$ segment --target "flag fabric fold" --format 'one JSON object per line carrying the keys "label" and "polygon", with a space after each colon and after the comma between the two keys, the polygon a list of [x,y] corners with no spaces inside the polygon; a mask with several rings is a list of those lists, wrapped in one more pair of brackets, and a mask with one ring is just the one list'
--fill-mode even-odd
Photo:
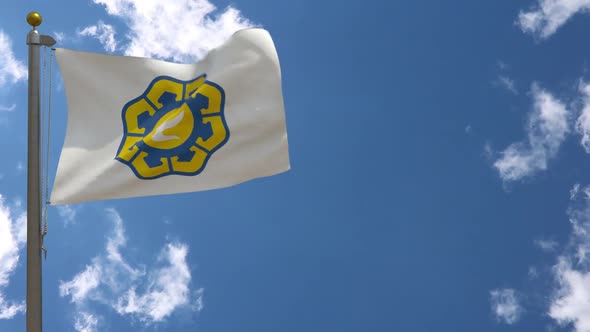
{"label": "flag fabric fold", "polygon": [[99,54],[57,49],[56,55],[64,83],[68,107],[68,120],[65,141],[61,152],[50,201],[52,205],[67,204],[89,201],[200,191],[231,186],[256,178],[279,174],[290,169],[279,60],[269,32],[261,29],[248,29],[237,32],[224,44],[213,50],[197,64],[177,64],[153,59]]}

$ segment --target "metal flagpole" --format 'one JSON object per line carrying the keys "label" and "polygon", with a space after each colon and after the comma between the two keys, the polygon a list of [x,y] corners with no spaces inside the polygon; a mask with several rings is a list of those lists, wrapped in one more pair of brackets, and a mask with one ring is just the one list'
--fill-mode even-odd
{"label": "metal flagpole", "polygon": [[36,28],[42,21],[41,15],[36,12],[32,12],[27,15],[27,22],[34,28],[27,34],[27,45],[29,45],[28,74],[28,150],[27,173],[27,247],[26,328],[26,332],[42,332],[42,286],[41,263],[41,188],[40,177],[41,173],[40,164],[40,99],[39,95],[40,75],[40,46],[53,46],[56,42],[51,36],[40,35]]}

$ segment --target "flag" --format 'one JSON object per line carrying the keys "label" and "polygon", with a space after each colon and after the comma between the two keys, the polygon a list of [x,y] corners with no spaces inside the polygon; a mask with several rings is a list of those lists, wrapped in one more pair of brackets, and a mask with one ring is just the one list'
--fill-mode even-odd
{"label": "flag", "polygon": [[89,201],[199,191],[231,186],[256,178],[274,175],[290,169],[279,60],[272,39],[267,31],[260,29],[248,29],[237,32],[224,44],[213,50],[196,64],[179,64],[144,58],[98,54],[61,49],[55,51],[65,88],[68,107],[68,118],[66,134],[58,165],[50,201],[52,205],[67,204]]}

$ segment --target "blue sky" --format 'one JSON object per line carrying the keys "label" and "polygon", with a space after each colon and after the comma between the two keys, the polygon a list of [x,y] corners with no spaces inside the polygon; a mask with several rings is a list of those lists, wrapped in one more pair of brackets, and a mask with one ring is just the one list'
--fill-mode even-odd
{"label": "blue sky", "polygon": [[[587,32],[590,28],[590,0],[469,1],[251,1],[169,1],[160,9],[153,0],[26,1],[2,4],[0,15],[0,196],[0,331],[24,330],[25,261],[23,221],[26,193],[26,55],[27,12],[37,10],[45,17],[39,31],[57,37],[60,47],[95,52],[136,55],[182,62],[196,61],[242,27],[262,26],[272,34],[281,62],[292,170],[286,173],[224,189],[196,193],[95,202],[49,209],[48,259],[44,263],[44,328],[48,331],[263,331],[590,331],[590,174],[590,89]],[[63,82],[55,69],[50,174],[54,173],[65,132],[66,109]],[[136,307],[121,307],[120,298],[133,293],[138,301]]]}

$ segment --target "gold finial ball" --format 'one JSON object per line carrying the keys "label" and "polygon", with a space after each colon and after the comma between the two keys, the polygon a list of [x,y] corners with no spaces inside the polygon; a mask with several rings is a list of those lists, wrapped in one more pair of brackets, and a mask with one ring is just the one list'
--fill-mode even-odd
{"label": "gold finial ball", "polygon": [[28,24],[29,24],[34,27],[40,26],[42,22],[42,18],[41,15],[37,12],[30,12],[27,16],[26,21],[27,19]]}

